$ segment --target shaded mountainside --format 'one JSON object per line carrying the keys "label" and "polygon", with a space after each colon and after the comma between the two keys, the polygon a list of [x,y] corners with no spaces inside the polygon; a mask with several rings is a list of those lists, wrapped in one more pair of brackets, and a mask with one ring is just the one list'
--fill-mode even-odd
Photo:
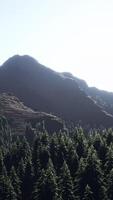
{"label": "shaded mountainside", "polygon": [[41,112],[36,112],[31,109],[27,107],[16,97],[9,94],[8,94],[2,93],[4,94],[0,94],[0,116],[5,116],[8,120],[10,125],[14,132],[19,133],[21,134],[25,132],[26,126],[26,125],[29,121],[34,126],[38,123],[40,122],[40,126],[42,126],[43,122],[44,122],[45,127],[48,132],[56,132],[62,129],[63,129],[63,122],[57,117],[50,114],[45,113]]}
{"label": "shaded mountainside", "polygon": [[94,99],[99,106],[104,110],[109,113],[113,115],[113,92],[109,92],[102,90],[100,90],[95,87],[88,87],[87,83],[83,80],[78,78],[67,72],[63,72],[65,73],[61,73],[65,76],[73,79],[78,85],[81,90],[82,90],[93,99]]}
{"label": "shaded mountainside", "polygon": [[27,105],[33,109],[43,112],[51,113],[60,117],[65,120],[75,122],[82,121],[83,124],[100,125],[109,126],[113,126],[113,117],[105,112],[103,110],[98,104],[83,91],[79,88],[78,83],[76,83],[74,79],[66,76],[62,74],[56,72],[42,65],[32,58],[28,56],[18,56],[18,55],[11,58],[3,64],[0,69],[0,92],[11,92]]}

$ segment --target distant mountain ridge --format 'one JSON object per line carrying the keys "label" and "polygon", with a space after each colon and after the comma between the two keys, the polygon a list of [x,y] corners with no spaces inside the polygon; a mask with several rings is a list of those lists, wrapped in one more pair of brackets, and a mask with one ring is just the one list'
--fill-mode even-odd
{"label": "distant mountain ridge", "polygon": [[[113,116],[104,111],[103,107],[96,101],[86,93],[85,89],[82,89],[78,83],[73,77],[69,77],[65,74],[62,74],[54,71],[37,62],[36,60],[29,56],[20,56],[16,55],[8,60],[1,66],[0,71],[0,92],[11,92],[16,96],[29,107],[38,111],[44,112],[51,113],[60,117],[65,120],[74,122],[78,122],[82,121],[83,124],[100,125],[110,126],[113,125]],[[81,85],[85,86],[83,81]]]}
{"label": "distant mountain ridge", "polygon": [[65,72],[61,74],[65,75],[64,76],[72,78],[78,85],[81,90],[82,90],[93,99],[94,99],[101,108],[107,112],[113,115],[113,92],[103,91],[105,90],[99,90],[98,88],[94,87],[88,87],[87,83],[83,80],[78,78],[67,72]]}

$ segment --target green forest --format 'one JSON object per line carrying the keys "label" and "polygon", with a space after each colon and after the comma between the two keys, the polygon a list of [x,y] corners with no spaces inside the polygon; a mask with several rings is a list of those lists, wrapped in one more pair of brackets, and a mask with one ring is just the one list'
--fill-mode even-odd
{"label": "green forest", "polygon": [[43,125],[43,131],[39,131],[38,124],[34,130],[29,123],[26,127],[26,131],[24,135],[13,135],[9,126],[6,118],[2,117],[0,120],[0,200],[112,200],[113,198],[113,129],[94,129],[86,130],[79,126],[73,128],[67,129],[63,132],[48,134]]}

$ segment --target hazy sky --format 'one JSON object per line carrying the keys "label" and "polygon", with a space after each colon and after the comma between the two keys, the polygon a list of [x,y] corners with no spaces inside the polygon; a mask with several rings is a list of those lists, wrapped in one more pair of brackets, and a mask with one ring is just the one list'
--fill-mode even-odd
{"label": "hazy sky", "polygon": [[88,83],[90,85],[96,86],[102,89],[113,91],[113,0],[0,0],[0,65],[9,57],[15,54],[28,54],[36,58],[40,62],[58,71],[68,71],[81,78],[85,79]]}

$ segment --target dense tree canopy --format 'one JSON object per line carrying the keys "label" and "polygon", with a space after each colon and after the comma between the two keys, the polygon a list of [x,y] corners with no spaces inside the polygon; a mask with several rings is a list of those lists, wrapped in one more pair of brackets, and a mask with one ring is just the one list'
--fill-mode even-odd
{"label": "dense tree canopy", "polygon": [[[106,130],[97,130],[87,131],[80,127],[77,127],[70,131],[56,133],[50,134],[45,130],[41,132],[38,129],[34,130],[31,141],[22,135],[18,136],[13,135],[8,125],[7,121],[4,117],[0,122],[0,199],[3,200],[109,200],[113,200],[113,133],[112,129]],[[25,134],[27,136],[27,130]]]}

